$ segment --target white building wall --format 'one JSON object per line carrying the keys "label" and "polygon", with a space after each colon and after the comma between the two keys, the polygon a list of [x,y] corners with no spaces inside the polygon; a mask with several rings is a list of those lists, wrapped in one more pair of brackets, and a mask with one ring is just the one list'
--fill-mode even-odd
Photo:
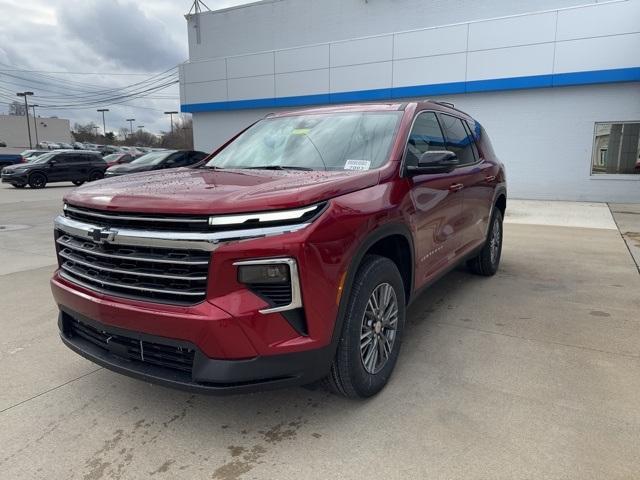
{"label": "white building wall", "polygon": [[[40,117],[35,118],[29,115],[32,143],[35,148],[36,142],[36,127],[37,129],[37,136],[40,141],[61,142],[67,143],[71,142],[70,123],[68,119]],[[29,144],[26,120],[25,116],[4,115],[0,115],[0,140],[6,143],[8,147],[28,148]]]}
{"label": "white building wall", "polygon": [[[346,40],[335,40],[328,43],[202,60],[192,49],[190,61],[180,67],[180,77],[183,85],[182,110],[188,112],[224,109],[270,107],[357,101],[520,88],[549,87],[568,84],[595,83],[625,80],[625,75],[640,81],[640,0],[622,0],[543,12],[534,12],[510,16]],[[254,7],[201,16],[204,36],[208,18],[245,16],[246,12],[265,8],[262,3]],[[205,38],[201,46],[214,52],[221,47],[214,48]],[[301,3],[312,5],[318,2],[284,0],[276,3]],[[294,13],[290,11],[290,22],[295,23]],[[297,37],[290,39],[291,44],[301,40]],[[398,3],[412,3],[407,0]]]}
{"label": "white building wall", "polygon": [[197,45],[193,17],[188,22],[190,60],[196,60],[235,55],[343,40],[353,38],[470,21],[474,20],[595,3],[597,0],[370,0],[267,0],[201,15],[201,44]]}

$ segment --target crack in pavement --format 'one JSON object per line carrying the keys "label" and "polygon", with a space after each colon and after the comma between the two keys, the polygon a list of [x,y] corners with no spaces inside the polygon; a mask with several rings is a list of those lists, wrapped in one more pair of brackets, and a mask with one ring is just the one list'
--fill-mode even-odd
{"label": "crack in pavement", "polygon": [[101,367],[98,368],[71,380],[42,392],[39,393],[27,399],[21,401],[15,404],[0,410],[0,414],[4,413],[14,408],[24,404],[32,400],[51,392],[70,384],[78,380],[88,376],[99,371],[104,369]]}

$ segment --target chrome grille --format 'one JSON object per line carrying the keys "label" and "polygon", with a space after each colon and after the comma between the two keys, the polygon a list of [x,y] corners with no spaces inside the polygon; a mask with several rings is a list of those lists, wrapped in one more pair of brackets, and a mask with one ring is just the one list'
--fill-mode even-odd
{"label": "chrome grille", "polygon": [[210,253],[205,251],[159,248],[100,243],[59,231],[56,243],[61,276],[73,282],[90,289],[120,296],[166,303],[189,304],[197,303],[205,298],[206,292]]}
{"label": "chrome grille", "polygon": [[183,231],[204,232],[208,231],[208,216],[170,216],[155,214],[121,213],[98,210],[88,209],[71,205],[67,205],[65,209],[66,216],[77,221],[86,222],[95,226],[119,228],[145,229],[157,231]]}

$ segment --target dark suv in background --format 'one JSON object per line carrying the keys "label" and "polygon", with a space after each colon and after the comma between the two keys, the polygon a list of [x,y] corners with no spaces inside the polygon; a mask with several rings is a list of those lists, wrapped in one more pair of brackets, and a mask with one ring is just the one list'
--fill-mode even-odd
{"label": "dark suv in background", "polygon": [[108,177],[140,172],[192,166],[205,159],[209,155],[201,151],[179,150],[167,150],[163,151],[158,151],[150,152],[126,164],[120,164],[109,167],[105,175]]}
{"label": "dark suv in background", "polygon": [[98,151],[57,150],[37,156],[33,161],[3,168],[1,176],[3,183],[9,183],[17,188],[24,188],[27,184],[33,188],[44,188],[47,183],[56,182],[70,181],[77,185],[103,178],[107,165]]}

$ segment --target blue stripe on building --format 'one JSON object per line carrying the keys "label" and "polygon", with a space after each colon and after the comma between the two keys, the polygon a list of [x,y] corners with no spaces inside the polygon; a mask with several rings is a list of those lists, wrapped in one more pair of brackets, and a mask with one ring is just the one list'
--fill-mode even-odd
{"label": "blue stripe on building", "polygon": [[402,98],[460,94],[467,93],[556,87],[605,83],[614,83],[640,81],[640,67],[565,73],[460,82],[377,89],[275,98],[268,98],[187,104],[181,105],[181,111],[192,113],[198,112],[287,107],[339,103],[373,101],[384,101]]}

